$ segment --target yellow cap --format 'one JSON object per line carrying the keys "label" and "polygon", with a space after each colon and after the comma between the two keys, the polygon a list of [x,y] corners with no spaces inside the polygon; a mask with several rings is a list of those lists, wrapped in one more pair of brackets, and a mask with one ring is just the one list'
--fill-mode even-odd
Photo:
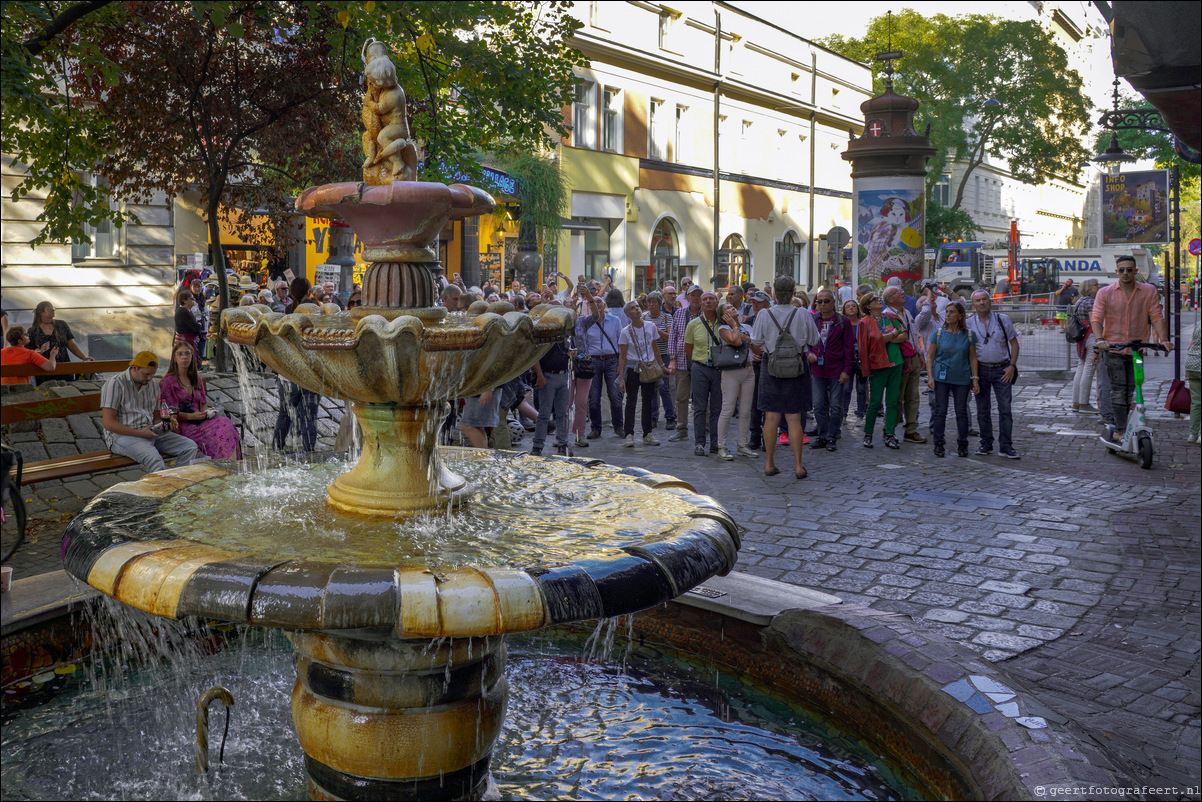
{"label": "yellow cap", "polygon": [[157,356],[153,352],[147,351],[137,353],[130,363],[128,367],[149,368],[157,368],[159,363]]}

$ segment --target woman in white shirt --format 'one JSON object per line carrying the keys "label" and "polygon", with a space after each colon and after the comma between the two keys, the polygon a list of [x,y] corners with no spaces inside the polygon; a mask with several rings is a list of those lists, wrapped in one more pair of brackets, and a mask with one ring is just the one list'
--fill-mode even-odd
{"label": "woman in white shirt", "polygon": [[624,308],[630,323],[621,330],[618,343],[620,352],[618,368],[619,389],[626,394],[624,422],[625,446],[634,447],[634,414],[639,395],[642,396],[641,420],[644,445],[660,445],[653,435],[653,409],[655,393],[660,384],[659,380],[648,382],[640,381],[640,365],[644,363],[662,366],[657,346],[659,339],[667,339],[667,331],[659,329],[654,322],[642,319],[642,311],[637,302],[631,300]]}
{"label": "woman in white shirt", "polygon": [[[727,438],[731,419],[737,407],[740,411],[738,434],[737,452],[740,456],[757,457],[758,453],[748,448],[755,377],[752,362],[749,357],[747,363],[742,367],[722,370],[721,381],[722,407],[717,426],[720,459],[733,461],[734,457],[727,447]],[[752,352],[760,353],[760,347],[751,345],[752,327],[739,321],[738,310],[730,304],[722,304],[719,309],[720,324],[716,333],[726,343],[735,346],[750,345]]]}

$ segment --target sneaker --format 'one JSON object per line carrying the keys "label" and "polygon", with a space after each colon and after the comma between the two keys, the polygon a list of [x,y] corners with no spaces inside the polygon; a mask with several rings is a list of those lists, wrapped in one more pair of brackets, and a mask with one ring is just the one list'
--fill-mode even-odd
{"label": "sneaker", "polygon": [[560,456],[566,457],[570,456],[569,450],[567,446],[556,446],[556,454]]}
{"label": "sneaker", "polygon": [[591,440],[595,439],[599,439],[601,436],[601,429],[591,429],[588,434],[587,439]]}
{"label": "sneaker", "polygon": [[864,434],[863,445],[866,448],[873,448],[873,434]]}
{"label": "sneaker", "polygon": [[699,456],[704,457],[707,453],[705,446],[701,445],[697,445],[694,449],[695,456]]}
{"label": "sneaker", "polygon": [[933,452],[935,457],[942,458],[946,456],[945,447],[940,444],[936,444],[933,448]]}
{"label": "sneaker", "polygon": [[811,449],[822,449],[826,447],[828,442],[825,438],[817,438],[810,443]]}
{"label": "sneaker", "polygon": [[632,435],[626,435],[624,443],[625,447],[634,447],[635,443],[634,436]]}
{"label": "sneaker", "polygon": [[1082,405],[1074,409],[1074,411],[1080,414],[1098,414],[1099,410],[1091,405],[1085,404],[1087,405]]}
{"label": "sneaker", "polygon": [[687,439],[688,435],[687,431],[682,431],[678,430],[668,437],[669,442],[673,442],[685,440]]}
{"label": "sneaker", "polygon": [[520,421],[521,425],[527,432],[531,432],[535,431],[536,427],[536,423],[527,418],[522,417]]}
{"label": "sneaker", "polygon": [[627,436],[624,431],[620,429],[615,429],[614,434],[618,439],[623,439]]}
{"label": "sneaker", "polygon": [[647,446],[656,446],[660,445],[660,441],[656,440],[652,434],[646,434],[643,439],[643,444]]}
{"label": "sneaker", "polygon": [[1017,451],[1012,447],[1010,448],[1000,449],[999,453],[1003,456],[1010,459],[1019,459],[1020,457]]}
{"label": "sneaker", "polygon": [[830,441],[826,446],[826,450],[829,452],[837,452],[837,443],[834,441]]}
{"label": "sneaker", "polygon": [[992,454],[992,448],[982,445],[981,444],[975,453],[979,456],[984,456]]}
{"label": "sneaker", "polygon": [[900,446],[896,437],[892,435],[886,435],[884,438],[884,443],[887,448],[896,450],[900,448]]}
{"label": "sneaker", "polygon": [[778,438],[778,445],[789,445],[789,438],[787,433],[781,433]]}
{"label": "sneaker", "polygon": [[974,437],[979,436],[980,432],[975,428],[970,427],[968,434],[970,437]]}
{"label": "sneaker", "polygon": [[729,451],[726,447],[721,447],[718,451],[719,458],[726,461],[730,461],[734,459],[734,457]]}
{"label": "sneaker", "polygon": [[530,452],[531,456],[542,456],[542,450],[540,447],[532,446]]}
{"label": "sneaker", "polygon": [[803,432],[808,437],[816,437],[818,433],[817,428]]}
{"label": "sneaker", "polygon": [[747,446],[739,446],[736,453],[740,456],[749,457],[757,457],[759,456],[758,452]]}
{"label": "sneaker", "polygon": [[963,445],[957,447],[957,457],[963,458],[967,458],[969,455],[968,445]]}
{"label": "sneaker", "polygon": [[665,428],[668,430],[672,430],[676,428],[677,420],[676,418],[672,418],[666,420]]}
{"label": "sneaker", "polygon": [[586,438],[581,435],[577,435],[576,440],[576,447],[581,448],[588,448],[590,444],[588,443]]}
{"label": "sneaker", "polygon": [[752,441],[745,447],[753,451],[759,451],[763,449],[763,442],[756,440]]}

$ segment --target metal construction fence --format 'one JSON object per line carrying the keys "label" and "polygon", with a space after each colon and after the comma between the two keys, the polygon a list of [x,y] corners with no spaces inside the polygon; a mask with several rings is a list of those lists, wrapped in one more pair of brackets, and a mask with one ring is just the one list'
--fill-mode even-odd
{"label": "metal construction fence", "polygon": [[1076,345],[1067,341],[1064,335],[1064,326],[1068,313],[1068,308],[1048,303],[1033,303],[1024,298],[1013,302],[1008,300],[994,303],[993,310],[1009,315],[1018,334],[1020,353],[1020,371],[1036,371],[1042,373],[1060,373],[1074,370],[1077,363]]}

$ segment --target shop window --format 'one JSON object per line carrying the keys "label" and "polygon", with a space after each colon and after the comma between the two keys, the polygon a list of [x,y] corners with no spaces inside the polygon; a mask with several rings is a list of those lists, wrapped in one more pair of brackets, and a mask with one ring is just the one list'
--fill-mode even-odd
{"label": "shop window", "polygon": [[[110,220],[105,220],[96,225],[84,224],[84,230],[91,242],[82,241],[72,242],[72,260],[79,260],[116,258],[118,246],[118,230]],[[106,181],[89,173],[80,173],[80,180],[84,185],[102,188],[108,187]],[[111,197],[105,196],[105,205],[111,205]]]}
{"label": "shop window", "polygon": [[734,283],[740,283],[749,279],[751,272],[751,255],[740,235],[733,234],[727,237],[719,251],[712,282],[716,291],[727,287]]}
{"label": "shop window", "polygon": [[595,91],[596,85],[591,81],[581,79],[577,81],[575,89],[575,98],[573,106],[573,145],[578,148],[593,149],[597,148],[596,112]]}
{"label": "shop window", "polygon": [[584,248],[584,264],[582,272],[587,280],[597,279],[603,282],[608,275],[610,263],[610,240],[613,221],[603,218],[574,217],[573,221],[589,227],[582,232]]}
{"label": "shop window", "polygon": [[684,274],[680,262],[681,244],[677,227],[670,219],[665,218],[658,223],[653,233],[650,248],[650,264],[636,267],[634,290],[635,295],[661,288],[666,282],[672,282],[679,290],[679,282]]}
{"label": "shop window", "polygon": [[801,243],[792,231],[786,233],[783,239],[776,243],[775,254],[775,275],[790,275],[796,280],[800,280],[801,260]]}

